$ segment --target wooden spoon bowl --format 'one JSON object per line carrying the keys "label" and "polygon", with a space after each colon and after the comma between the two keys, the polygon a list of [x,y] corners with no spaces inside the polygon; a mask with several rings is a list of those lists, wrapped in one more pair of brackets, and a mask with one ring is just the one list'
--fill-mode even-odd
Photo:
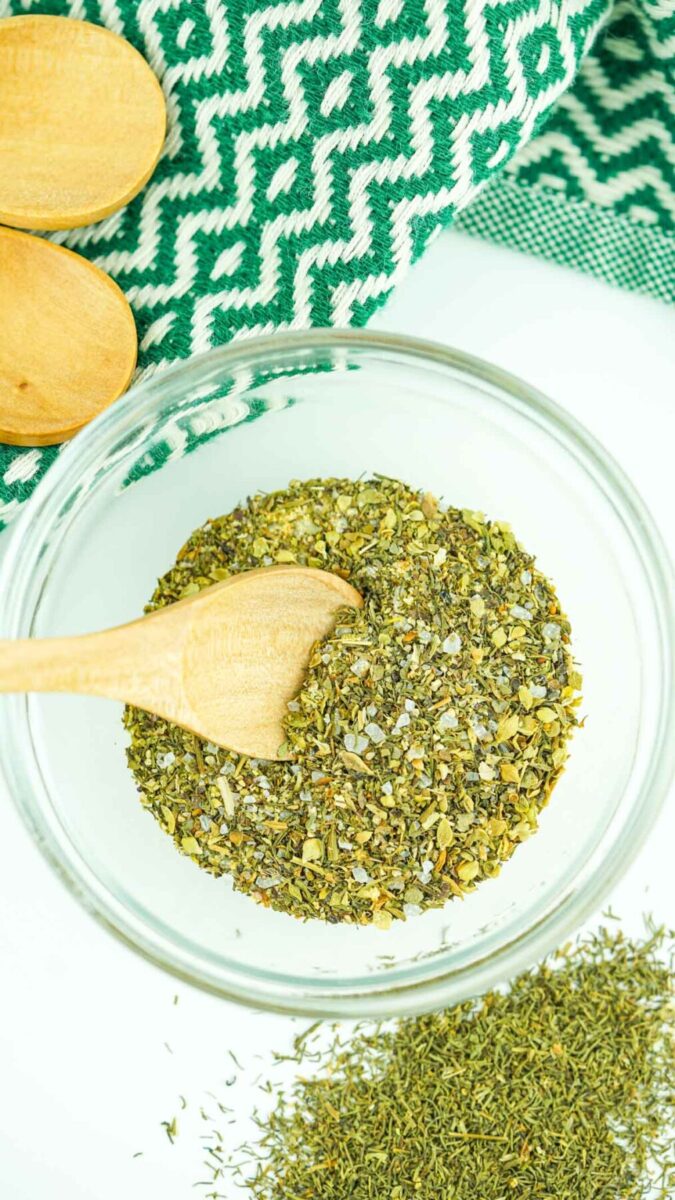
{"label": "wooden spoon bowl", "polygon": [[362,607],[361,595],[343,579],[328,572],[299,566],[281,566],[253,570],[233,577],[127,625],[76,638],[0,642],[0,691],[73,692],[112,698],[130,703],[167,719],[216,744],[257,758],[278,759],[284,738],[283,722],[288,703],[300,688],[313,644],[330,632],[340,607]]}
{"label": "wooden spoon bowl", "polygon": [[126,390],[136,363],[137,338],[133,316],[123,293],[105,273],[83,258],[44,239],[0,227],[0,441],[23,446],[49,445],[68,439]]}
{"label": "wooden spoon bowl", "polygon": [[154,170],[164,142],[166,126],[165,100],[158,82],[142,56],[124,39],[97,25],[56,15],[23,15],[0,20],[0,224],[37,230],[66,229],[98,221],[125,205],[140,191]]}

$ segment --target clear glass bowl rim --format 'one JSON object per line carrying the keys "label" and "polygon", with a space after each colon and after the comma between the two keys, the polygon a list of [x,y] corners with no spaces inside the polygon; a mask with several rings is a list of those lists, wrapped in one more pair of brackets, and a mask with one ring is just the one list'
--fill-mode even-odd
{"label": "clear glass bowl rim", "polygon": [[176,943],[169,930],[149,936],[143,920],[136,918],[119,898],[110,894],[55,825],[50,823],[35,794],[42,786],[39,771],[24,760],[22,749],[31,746],[26,710],[0,704],[0,743],[5,749],[0,768],[8,792],[43,856],[77,899],[106,928],[149,961],[196,987],[254,1007],[297,1014],[345,1017],[395,1015],[441,1007],[479,993],[526,968],[553,950],[596,909],[636,856],[659,812],[675,767],[674,716],[675,668],[675,609],[669,556],[651,516],[627,476],[603,446],[572,416],[530,385],[488,362],[443,345],[399,335],[364,331],[315,329],[245,339],[195,357],[145,378],[65,446],[14,524],[0,568],[0,627],[4,637],[26,636],[24,603],[32,565],[63,499],[76,480],[157,411],[167,412],[191,389],[234,369],[263,367],[289,352],[370,351],[400,358],[413,368],[416,363],[447,368],[499,392],[499,401],[537,423],[574,458],[613,507],[638,556],[650,594],[663,665],[658,723],[653,738],[654,750],[634,804],[623,815],[623,823],[608,855],[600,844],[584,869],[581,885],[517,938],[496,946],[478,960],[453,969],[440,953],[433,961],[433,971],[420,978],[397,979],[397,968],[358,991],[337,982],[299,977],[285,981],[217,959],[211,968],[185,944]]}

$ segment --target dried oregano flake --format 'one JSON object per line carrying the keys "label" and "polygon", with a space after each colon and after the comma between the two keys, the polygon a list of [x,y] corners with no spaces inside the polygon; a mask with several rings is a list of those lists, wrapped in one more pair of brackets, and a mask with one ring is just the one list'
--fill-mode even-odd
{"label": "dried oregano flake", "polygon": [[129,708],[124,718],[132,739],[127,758],[145,804],[181,849],[212,874],[230,873],[236,887],[262,903],[294,915],[388,927],[390,923],[469,892],[484,879],[493,877],[519,844],[536,830],[539,814],[563,768],[579,702],[580,679],[570,654],[570,627],[552,587],[503,522],[487,520],[482,514],[447,507],[395,480],[379,477],[367,480],[315,479],[253,500],[196,530],[156,589],[150,609],[163,606],[240,571],[277,563],[297,563],[335,571],[361,591],[366,607],[341,611],[333,635],[315,647],[301,693],[289,704],[285,745],[292,762],[262,762],[224,751],[160,719]]}

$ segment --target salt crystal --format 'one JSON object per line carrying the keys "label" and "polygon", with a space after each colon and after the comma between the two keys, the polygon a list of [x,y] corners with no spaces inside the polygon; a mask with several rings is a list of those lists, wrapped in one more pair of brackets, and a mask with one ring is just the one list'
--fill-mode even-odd
{"label": "salt crystal", "polygon": [[273,887],[275,887],[282,883],[282,876],[278,875],[258,876],[256,879],[256,886],[262,890],[267,890]]}
{"label": "salt crystal", "polygon": [[360,678],[364,677],[370,669],[370,662],[365,658],[359,658],[353,663],[351,668],[352,672]]}
{"label": "salt crystal", "polygon": [[370,740],[369,737],[361,734],[354,734],[350,733],[345,735],[343,741],[345,749],[349,752],[361,755],[367,749]]}
{"label": "salt crystal", "polygon": [[549,622],[543,625],[542,631],[543,635],[546,639],[551,641],[559,639],[561,633],[560,626],[553,622]]}
{"label": "salt crystal", "polygon": [[365,725],[365,732],[368,736],[374,745],[378,745],[386,740],[386,735],[379,725],[373,722],[371,722]]}
{"label": "salt crystal", "polygon": [[511,616],[520,620],[530,621],[532,618],[532,613],[526,608],[518,604],[513,604],[509,611]]}

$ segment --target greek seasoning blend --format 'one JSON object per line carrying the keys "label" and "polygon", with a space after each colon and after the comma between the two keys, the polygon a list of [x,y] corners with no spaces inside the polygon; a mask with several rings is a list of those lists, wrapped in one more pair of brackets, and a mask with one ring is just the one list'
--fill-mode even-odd
{"label": "greek seasoning blend", "polygon": [[315,647],[302,690],[289,706],[284,747],[290,761],[259,761],[222,750],[161,719],[130,708],[124,716],[131,742],[127,757],[143,802],[182,851],[214,875],[230,874],[236,887],[263,904],[299,917],[377,925],[381,928],[473,890],[482,880],[495,876],[519,844],[537,830],[538,818],[565,764],[569,735],[576,724],[581,680],[571,657],[569,625],[554,590],[506,524],[469,511],[450,508],[396,480],[378,476],[367,480],[313,479],[261,496],[196,530],[154,592],[150,610],[172,603],[230,575],[265,565],[295,563],[330,570],[348,579],[364,596],[365,608],[341,610],[333,634]]}

